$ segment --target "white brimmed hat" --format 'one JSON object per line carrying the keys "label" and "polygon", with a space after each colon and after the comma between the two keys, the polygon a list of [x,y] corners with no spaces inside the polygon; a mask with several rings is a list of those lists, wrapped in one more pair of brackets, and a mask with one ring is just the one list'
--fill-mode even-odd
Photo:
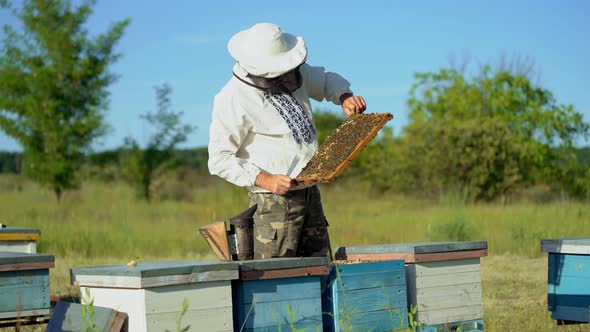
{"label": "white brimmed hat", "polygon": [[270,23],[259,23],[246,30],[240,31],[231,38],[228,44],[228,50],[231,55],[238,63],[241,67],[249,73],[256,76],[270,78],[279,76],[297,67],[305,61],[307,54],[307,50],[303,38],[298,36],[283,32],[277,25]]}

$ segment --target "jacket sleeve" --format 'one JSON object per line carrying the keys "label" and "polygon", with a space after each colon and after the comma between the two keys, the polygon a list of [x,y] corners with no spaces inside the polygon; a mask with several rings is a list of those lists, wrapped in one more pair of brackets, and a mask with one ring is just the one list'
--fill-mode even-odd
{"label": "jacket sleeve", "polygon": [[211,174],[216,175],[238,186],[253,186],[257,175],[260,173],[261,169],[247,160],[236,156],[236,154],[246,138],[251,128],[248,118],[240,104],[235,99],[228,96],[224,96],[220,94],[215,97],[214,101],[212,119],[210,130],[210,139],[208,147],[209,158],[208,161],[208,167]]}
{"label": "jacket sleeve", "polygon": [[345,93],[352,93],[349,82],[337,73],[330,72],[326,72],[323,67],[319,67],[311,66],[307,64],[303,64],[301,67],[301,74],[308,93],[309,97],[319,102],[323,101],[325,99],[337,105],[340,105],[339,97]]}

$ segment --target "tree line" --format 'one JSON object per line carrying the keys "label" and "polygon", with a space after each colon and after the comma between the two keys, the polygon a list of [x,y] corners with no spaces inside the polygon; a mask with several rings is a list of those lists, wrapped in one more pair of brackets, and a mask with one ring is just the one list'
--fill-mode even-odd
{"label": "tree line", "polygon": [[[575,148],[575,142],[588,138],[589,126],[574,106],[559,103],[550,91],[532,81],[530,71],[516,68],[483,66],[473,74],[451,66],[434,72],[416,73],[408,96],[409,124],[397,136],[387,127],[366,148],[348,169],[347,175],[366,182],[376,191],[393,191],[434,195],[450,190],[458,191],[468,201],[492,201],[505,198],[528,187],[542,185],[569,193],[572,197],[587,198],[590,192],[590,154],[588,148]],[[64,190],[75,189],[81,185],[80,170],[85,166],[115,165],[125,179],[135,186],[139,196],[149,200],[151,184],[161,171],[184,165],[204,172],[207,158],[205,147],[192,150],[175,149],[196,127],[181,123],[182,112],[172,110],[170,85],[155,86],[157,111],[144,113],[141,118],[152,128],[152,136],[144,143],[129,136],[118,150],[93,153],[90,146],[96,139],[109,133],[105,115],[108,108],[108,88],[118,77],[108,69],[121,55],[114,50],[131,20],[115,21],[107,31],[92,37],[84,26],[92,12],[93,1],[76,7],[66,0],[25,0],[18,8],[0,0],[0,8],[11,12],[22,24],[22,30],[4,25],[5,36],[0,49],[0,130],[20,143],[24,153],[0,153],[0,171],[23,173],[53,191],[58,200]],[[321,141],[344,120],[341,114],[318,110],[315,115],[318,136]]]}

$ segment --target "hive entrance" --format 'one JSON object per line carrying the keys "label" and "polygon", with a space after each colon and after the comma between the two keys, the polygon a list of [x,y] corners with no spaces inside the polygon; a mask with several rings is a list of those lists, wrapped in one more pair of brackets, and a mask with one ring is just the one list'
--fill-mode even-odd
{"label": "hive entrance", "polygon": [[393,117],[391,113],[375,113],[371,114],[360,114],[351,116],[344,121],[326,140],[319,148],[317,152],[302,170],[295,180],[299,183],[307,184],[318,183],[327,183],[331,182],[344,171],[347,166],[376,135],[379,130]]}

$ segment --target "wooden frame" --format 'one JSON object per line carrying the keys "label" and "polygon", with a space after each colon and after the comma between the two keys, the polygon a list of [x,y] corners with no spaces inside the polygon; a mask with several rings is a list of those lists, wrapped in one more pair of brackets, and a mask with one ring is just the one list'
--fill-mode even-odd
{"label": "wooden frame", "polygon": [[[389,113],[371,113],[373,114],[353,115],[346,120],[339,126],[341,127],[347,124],[347,121],[355,119],[358,116],[372,116],[381,118],[379,122],[374,126],[356,146],[346,159],[342,162],[327,176],[313,175],[295,178],[295,182],[302,184],[327,183],[334,181],[336,177],[340,175],[344,170],[357,156],[366,145],[375,137],[378,132],[387,122],[393,118],[393,115]],[[334,135],[338,129],[331,134]],[[316,158],[317,154],[311,159]],[[312,161],[307,163],[310,165]]]}

